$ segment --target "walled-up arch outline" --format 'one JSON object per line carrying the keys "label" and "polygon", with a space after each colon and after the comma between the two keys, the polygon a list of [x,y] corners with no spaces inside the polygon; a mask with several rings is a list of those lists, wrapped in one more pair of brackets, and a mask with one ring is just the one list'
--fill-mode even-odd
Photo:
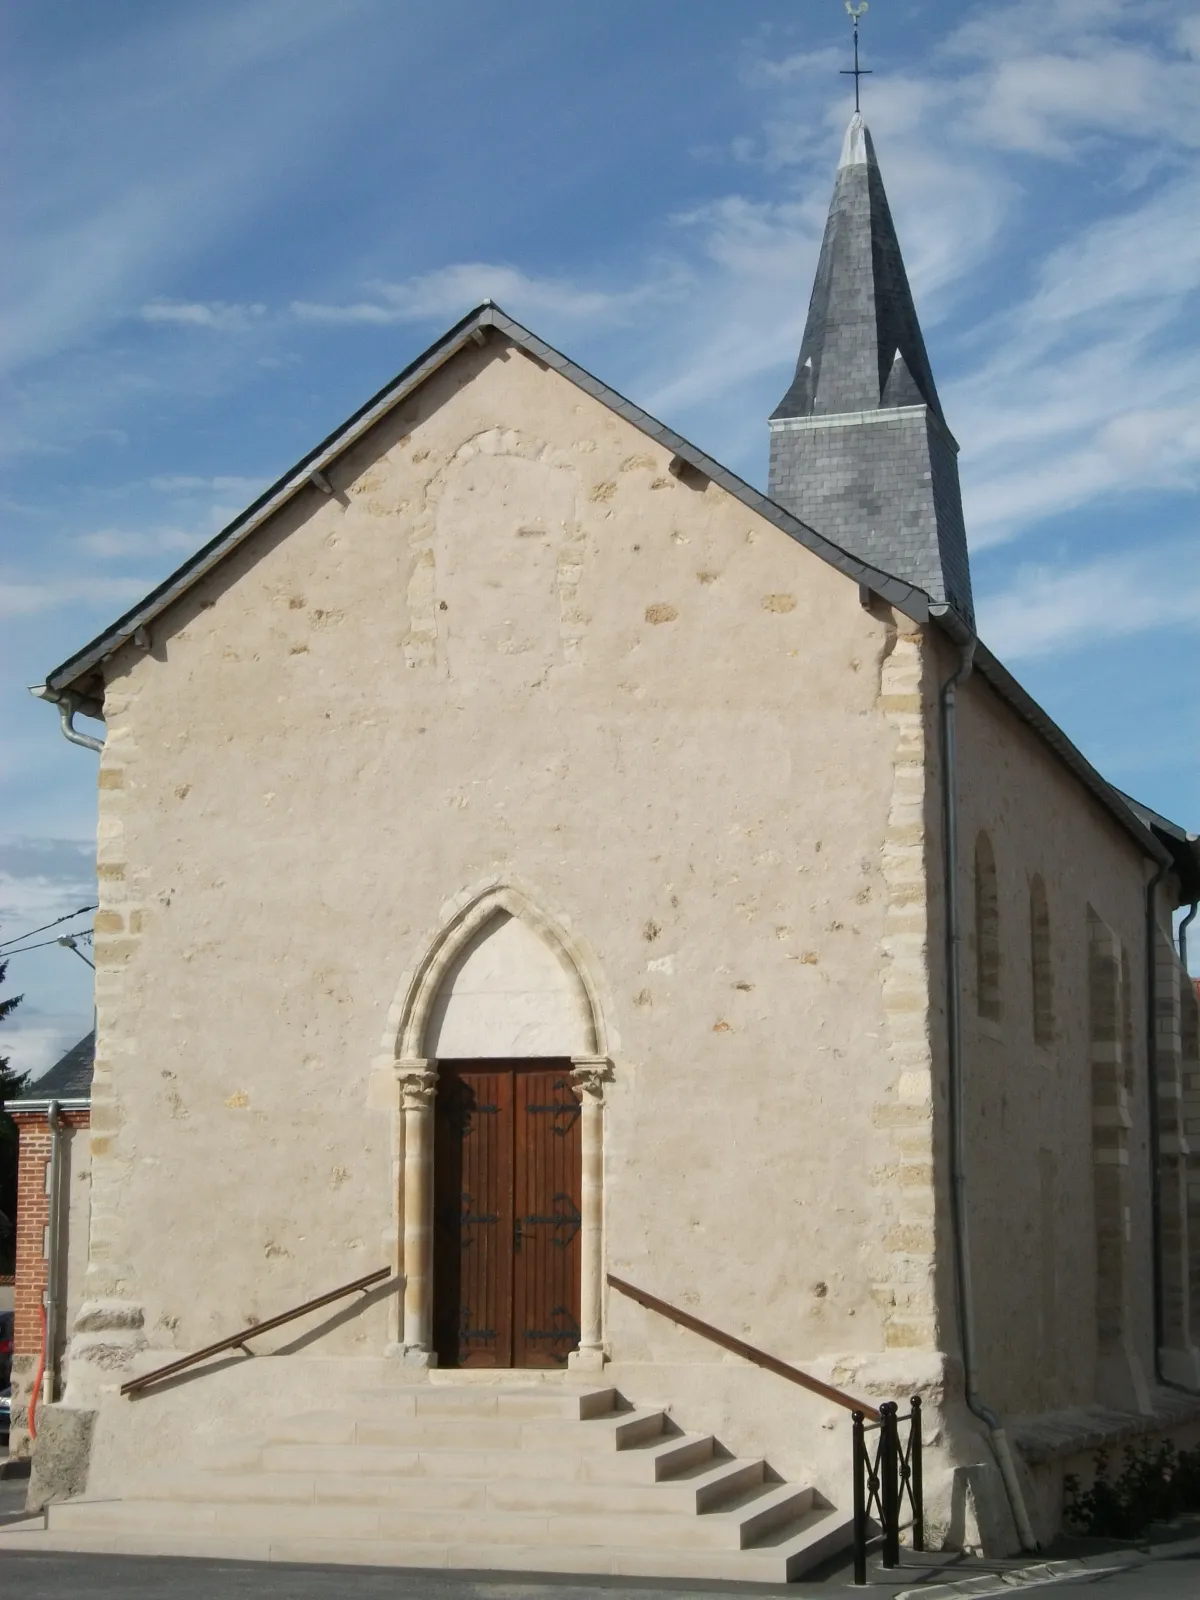
{"label": "walled-up arch outline", "polygon": [[404,1277],[404,1298],[392,1326],[394,1348],[411,1364],[425,1366],[437,1363],[432,1344],[434,1107],[437,1088],[437,1062],[426,1053],[440,990],[459,958],[488,925],[503,915],[522,921],[551,949],[573,988],[588,1049],[572,1056],[572,1086],[581,1103],[581,1258],[580,1345],[568,1362],[576,1370],[596,1370],[603,1365],[603,1088],[610,1075],[609,1036],[599,991],[586,950],[564,925],[539,907],[534,896],[510,881],[490,881],[460,896],[412,969],[402,978],[389,1014],[379,1066],[391,1072],[395,1086],[394,1192],[395,1196],[393,1252],[397,1272]]}

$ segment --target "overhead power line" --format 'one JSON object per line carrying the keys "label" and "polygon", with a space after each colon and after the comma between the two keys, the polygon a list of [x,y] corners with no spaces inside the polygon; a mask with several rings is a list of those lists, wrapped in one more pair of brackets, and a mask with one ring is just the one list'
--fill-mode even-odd
{"label": "overhead power line", "polygon": [[97,909],[96,905],[89,905],[64,915],[47,924],[5,941],[0,941],[0,952],[4,951],[11,945],[19,944],[22,940],[30,938],[40,933],[83,914]]}
{"label": "overhead power line", "polygon": [[70,949],[76,940],[86,940],[91,938],[91,933],[87,932],[53,939],[15,949],[2,952],[4,960],[14,954],[26,953],[30,951],[55,945],[63,945]]}

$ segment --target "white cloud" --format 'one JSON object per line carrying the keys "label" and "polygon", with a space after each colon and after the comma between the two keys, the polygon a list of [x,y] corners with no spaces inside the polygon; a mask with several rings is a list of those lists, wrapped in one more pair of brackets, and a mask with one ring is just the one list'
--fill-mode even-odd
{"label": "white cloud", "polygon": [[[1200,72],[1196,63],[1161,47],[1165,7],[1153,0],[1018,0],[1007,5],[979,7],[944,43],[938,55],[953,67],[966,60],[976,69],[956,85],[964,129],[994,148],[1077,164],[1086,142],[1099,136],[1109,141],[1160,140],[1166,152],[1200,143],[1200,121],[1193,112],[1200,100]],[[1192,36],[1186,23],[1176,30],[1180,45],[1188,52]]]}
{"label": "white cloud", "polygon": [[0,839],[0,942],[8,943],[21,936],[24,930],[41,926],[66,913],[95,902],[95,846],[93,841],[55,838]]}
{"label": "white cloud", "polygon": [[1200,275],[1200,239],[1190,219],[1200,212],[1200,180],[1190,176],[1164,185],[1137,205],[1092,225],[1046,259],[1029,296],[1014,303],[979,332],[993,352],[943,394],[951,420],[963,441],[969,525],[977,549],[1019,536],[1038,518],[1136,489],[1186,490],[1200,484],[1200,392],[1191,304]]}
{"label": "white cloud", "polygon": [[376,298],[342,305],[295,301],[290,310],[300,321],[383,325],[434,320],[453,321],[489,298],[517,316],[551,318],[558,322],[619,321],[650,300],[671,293],[671,282],[648,282],[627,291],[594,290],[565,280],[533,276],[509,265],[471,262],[454,264],[400,283],[377,283],[369,287]]}
{"label": "white cloud", "polygon": [[163,323],[205,328],[222,332],[243,332],[265,314],[266,308],[263,304],[230,304],[222,302],[172,302],[159,300],[142,306],[140,313],[143,320],[150,323]]}
{"label": "white cloud", "polygon": [[[175,498],[193,526],[110,527],[94,529],[72,537],[73,547],[100,561],[116,561],[193,551],[229,522],[266,487],[266,480],[235,475],[204,476],[175,474],[156,476],[124,486],[117,492],[123,497],[142,495],[146,489]],[[238,497],[232,501],[221,497],[229,495]]]}
{"label": "white cloud", "polygon": [[242,476],[216,476],[210,477],[174,474],[153,476],[146,481],[149,487],[162,492],[186,494],[207,492],[230,493],[251,497],[257,495],[266,487],[268,480],[259,478]]}
{"label": "white cloud", "polygon": [[131,532],[110,529],[97,531],[79,536],[73,542],[81,549],[101,560],[113,560],[156,554],[165,551],[190,550],[196,546],[197,541],[194,535],[179,529],[165,529],[152,532]]}
{"label": "white cloud", "polygon": [[840,69],[844,62],[844,53],[832,47],[810,51],[797,51],[777,61],[762,55],[755,55],[742,70],[742,80],[754,88],[769,85],[789,84],[799,80],[806,82],[814,80],[821,81]]}
{"label": "white cloud", "polygon": [[1079,158],[1078,134],[1082,131],[1129,137],[1130,133],[1148,137],[1169,133],[1185,144],[1192,142],[1191,130],[1162,98],[1164,91],[1195,92],[1195,86],[1180,81],[1169,87],[1169,80],[1181,77],[1152,58],[1146,51],[1111,46],[1082,58],[1059,55],[1029,56],[996,64],[973,118],[975,132],[994,146],[1072,162]]}
{"label": "white cloud", "polygon": [[1010,661],[1056,653],[1103,639],[1172,627],[1200,630],[1200,563],[1191,547],[1166,547],[1154,551],[1106,557],[1078,566],[1022,565],[1008,588],[980,597],[977,607],[981,635],[997,654]]}
{"label": "white cloud", "polygon": [[107,610],[124,607],[151,588],[151,583],[141,578],[100,578],[81,573],[35,580],[13,580],[0,577],[0,618],[28,617],[71,606],[89,609],[95,607]]}

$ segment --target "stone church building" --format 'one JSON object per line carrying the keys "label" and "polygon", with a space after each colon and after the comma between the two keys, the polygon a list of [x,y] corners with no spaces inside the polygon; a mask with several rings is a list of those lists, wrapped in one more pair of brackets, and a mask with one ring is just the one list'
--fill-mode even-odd
{"label": "stone church building", "polygon": [[[1064,1470],[1087,1470],[1097,1442],[1200,1429],[1200,1088],[1196,999],[1172,937],[1174,911],[1200,897],[1196,839],[1112,788],[978,638],[956,461],[868,131],[856,114],[847,132],[794,380],[771,418],[769,492],[755,490],[487,302],[457,324],[141,603],[50,675],[38,691],[63,717],[102,717],[90,1187],[69,1232],[83,1265],[55,1394],[40,1412],[32,1495],[51,1504],[42,1544],[458,1567],[790,1578],[847,1543],[851,1424],[845,1411],[631,1297],[613,1278],[869,1404],[923,1398],[930,1542],[1015,1551],[1059,1527]],[[372,1272],[378,1281],[256,1338],[254,1326]],[[124,1395],[121,1387],[234,1334],[245,1343]]]}

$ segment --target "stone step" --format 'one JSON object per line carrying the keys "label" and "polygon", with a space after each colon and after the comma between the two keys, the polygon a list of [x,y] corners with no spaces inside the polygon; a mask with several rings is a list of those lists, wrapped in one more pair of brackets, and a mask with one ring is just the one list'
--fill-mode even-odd
{"label": "stone step", "polygon": [[593,1481],[571,1481],[498,1479],[488,1484],[487,1509],[534,1514],[540,1511],[565,1514],[677,1513],[692,1517],[716,1510],[764,1483],[764,1462],[731,1459],[708,1464],[705,1470],[654,1483],[609,1483]]}
{"label": "stone step", "polygon": [[343,1505],[448,1511],[485,1511],[489,1485],[485,1479],[461,1480],[377,1474],[333,1473],[316,1472],[310,1456],[307,1471],[241,1473],[183,1472],[164,1474],[155,1479],[140,1481],[131,1486],[130,1499],[182,1504],[295,1505]]}
{"label": "stone step", "polygon": [[316,1411],[274,1421],[266,1428],[267,1451],[277,1444],[304,1444],[321,1447],[342,1444],[380,1445],[400,1449],[418,1447],[489,1451],[527,1449],[615,1450],[662,1434],[667,1425],[663,1411],[635,1409],[585,1419],[453,1416],[356,1415],[345,1411]]}
{"label": "stone step", "polygon": [[425,1384],[401,1388],[371,1387],[351,1390],[346,1394],[343,1410],[354,1415],[440,1417],[457,1417],[582,1420],[612,1413],[622,1402],[613,1387],[558,1387],[547,1384],[527,1387],[474,1386],[454,1387]]}
{"label": "stone step", "polygon": [[265,1436],[258,1435],[237,1438],[197,1441],[194,1452],[195,1463],[198,1470],[219,1472],[224,1471],[240,1472],[261,1470],[263,1451],[267,1443]]}
{"label": "stone step", "polygon": [[712,1435],[683,1433],[673,1436],[650,1438],[625,1447],[616,1457],[597,1456],[583,1460],[581,1476],[592,1481],[638,1481],[663,1482],[686,1470],[700,1466],[715,1459],[716,1441]]}
{"label": "stone step", "polygon": [[762,1461],[720,1460],[666,1482],[610,1483],[553,1477],[531,1479],[500,1473],[456,1478],[317,1470],[310,1456],[303,1471],[227,1473],[195,1471],[164,1473],[133,1486],[130,1498],[162,1502],[203,1503],[388,1506],[404,1510],[590,1514],[675,1512],[693,1515],[715,1509],[765,1482]]}
{"label": "stone step", "polygon": [[612,1451],[577,1451],[564,1444],[557,1450],[537,1449],[497,1451],[409,1448],[347,1444],[317,1448],[310,1444],[248,1446],[246,1457],[221,1454],[206,1463],[209,1470],[264,1471],[275,1473],[322,1471],[331,1474],[353,1474],[464,1479],[570,1481],[654,1484],[713,1458],[715,1444],[711,1435],[679,1435],[655,1438]]}
{"label": "stone step", "polygon": [[[198,1441],[176,1470],[160,1473],[121,1499],[82,1499],[53,1505],[42,1533],[46,1547],[413,1567],[784,1582],[848,1544],[851,1520],[827,1508],[809,1487],[778,1482],[761,1459],[732,1459],[709,1434],[684,1434],[664,1409],[631,1406],[615,1389],[548,1375],[547,1381],[389,1384],[379,1371],[358,1390],[308,1389],[326,1401],[324,1408],[271,1421],[259,1433],[239,1440]],[[0,1529],[0,1551],[11,1546]]]}
{"label": "stone step", "polygon": [[743,1549],[751,1548],[767,1537],[796,1523],[811,1514],[814,1509],[815,1496],[811,1487],[782,1483],[745,1491],[741,1496],[698,1518],[700,1526],[722,1521],[729,1527],[731,1544],[736,1533],[737,1547]]}
{"label": "stone step", "polygon": [[246,1536],[165,1529],[108,1532],[20,1527],[0,1530],[0,1552],[69,1551],[256,1561],[296,1562],[458,1570],[690,1579],[778,1584],[794,1580],[850,1543],[853,1520],[832,1509],[813,1512],[785,1537],[751,1550],[717,1551],[660,1545],[654,1548],[559,1547],[414,1542],[335,1538],[322,1533],[319,1517],[306,1537],[279,1537],[261,1532]]}
{"label": "stone step", "polygon": [[466,1528],[460,1510],[408,1510],[397,1506],[369,1505],[159,1500],[71,1501],[51,1506],[47,1524],[51,1531],[140,1534],[150,1531],[268,1537],[273,1540],[314,1536],[346,1540],[453,1545],[468,1531],[472,1542],[493,1545],[624,1548],[667,1547],[697,1551],[742,1550],[790,1520],[797,1523],[812,1510],[812,1491],[789,1485],[763,1486],[735,1509],[695,1515],[677,1510],[573,1513],[497,1511],[471,1512]]}

